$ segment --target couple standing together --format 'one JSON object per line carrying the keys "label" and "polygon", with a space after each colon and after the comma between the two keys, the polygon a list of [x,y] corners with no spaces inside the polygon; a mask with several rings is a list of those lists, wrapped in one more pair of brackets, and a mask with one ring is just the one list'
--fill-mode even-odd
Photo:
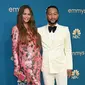
{"label": "couple standing together", "polygon": [[[73,67],[72,64],[72,52],[71,43],[70,34],[69,30],[67,26],[63,26],[58,24],[59,12],[58,8],[55,6],[49,6],[46,10],[46,16],[48,23],[48,24],[37,29],[35,23],[35,21],[33,15],[32,9],[27,5],[24,5],[20,7],[17,17],[17,24],[12,29],[12,49],[14,61],[14,74],[18,79],[22,81],[26,81],[27,83],[27,85],[41,85],[40,80],[40,71],[42,71],[45,85],[54,85],[54,80],[56,80],[57,84],[58,85],[67,85],[67,76],[70,77],[72,72]],[[42,56],[41,53],[41,48],[42,50]]]}

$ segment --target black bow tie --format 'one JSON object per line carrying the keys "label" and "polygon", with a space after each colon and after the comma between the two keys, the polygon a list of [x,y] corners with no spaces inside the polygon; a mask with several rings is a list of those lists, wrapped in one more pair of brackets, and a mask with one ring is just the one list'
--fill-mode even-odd
{"label": "black bow tie", "polygon": [[54,33],[57,27],[55,26],[51,27],[53,26],[49,26],[48,29],[50,33],[52,31]]}

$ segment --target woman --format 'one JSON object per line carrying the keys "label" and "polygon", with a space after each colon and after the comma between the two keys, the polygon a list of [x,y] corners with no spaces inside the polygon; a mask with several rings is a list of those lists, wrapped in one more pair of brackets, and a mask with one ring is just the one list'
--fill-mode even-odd
{"label": "woman", "polygon": [[35,24],[35,21],[34,21],[32,9],[27,5],[24,5],[20,7],[17,17],[17,25],[12,28],[12,48],[14,60],[15,67],[14,68],[14,75],[21,81],[27,80],[25,81],[27,81],[27,85],[40,85],[40,75],[41,65],[42,61],[40,52],[41,46],[41,40],[40,36],[37,31]]}

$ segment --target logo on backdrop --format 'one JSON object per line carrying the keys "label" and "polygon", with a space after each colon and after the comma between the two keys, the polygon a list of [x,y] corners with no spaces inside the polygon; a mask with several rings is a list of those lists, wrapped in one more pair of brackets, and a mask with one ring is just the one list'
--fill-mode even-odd
{"label": "logo on backdrop", "polygon": [[81,14],[85,14],[85,9],[68,9],[68,13],[76,13]]}
{"label": "logo on backdrop", "polygon": [[81,32],[77,27],[74,31],[73,29],[72,36],[73,34],[73,38],[78,39],[80,38]]}
{"label": "logo on backdrop", "polygon": [[80,75],[80,72],[77,70],[73,70],[72,73],[71,79],[78,79]]}
{"label": "logo on backdrop", "polygon": [[10,12],[18,12],[19,10],[19,8],[17,7],[9,7],[8,10]]}
{"label": "logo on backdrop", "polygon": [[73,54],[71,55],[76,56],[85,56],[85,51],[76,51],[71,53]]}

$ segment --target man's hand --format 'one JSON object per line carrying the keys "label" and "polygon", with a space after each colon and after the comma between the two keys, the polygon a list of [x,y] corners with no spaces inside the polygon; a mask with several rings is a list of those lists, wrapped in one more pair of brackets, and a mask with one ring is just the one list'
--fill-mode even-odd
{"label": "man's hand", "polygon": [[68,78],[70,78],[72,75],[72,71],[73,70],[69,69],[67,71]]}

